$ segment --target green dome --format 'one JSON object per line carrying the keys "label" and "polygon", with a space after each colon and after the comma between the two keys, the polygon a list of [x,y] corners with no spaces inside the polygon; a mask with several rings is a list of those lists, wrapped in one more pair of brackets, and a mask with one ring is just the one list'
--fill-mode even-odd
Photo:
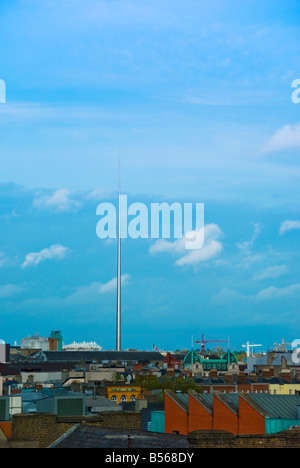
{"label": "green dome", "polygon": [[198,353],[192,349],[185,357],[183,361],[184,364],[192,364],[197,363],[195,362],[201,363],[201,359]]}

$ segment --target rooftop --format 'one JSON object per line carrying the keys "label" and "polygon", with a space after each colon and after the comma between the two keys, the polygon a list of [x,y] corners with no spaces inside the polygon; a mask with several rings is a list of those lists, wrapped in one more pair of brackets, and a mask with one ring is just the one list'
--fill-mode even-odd
{"label": "rooftop", "polygon": [[159,352],[153,351],[116,351],[110,350],[108,351],[45,351],[37,353],[36,360],[40,360],[48,362],[74,362],[76,363],[81,361],[90,362],[96,361],[101,362],[105,361],[124,362],[152,361],[157,362],[164,360],[164,356]]}
{"label": "rooftop", "polygon": [[120,449],[124,448],[128,448],[130,442],[130,448],[151,448],[156,449],[161,448],[165,448],[169,449],[174,448],[190,448],[186,436],[147,432],[141,431],[108,429],[89,426],[83,424],[77,427],[72,433],[68,434],[64,438],[59,440],[57,444],[53,444],[51,448],[116,448]]}
{"label": "rooftop", "polygon": [[[255,407],[259,407],[267,416],[273,419],[298,419],[298,407],[300,407],[300,395],[280,395],[252,393],[241,393],[242,396],[246,398],[249,403],[255,405]],[[215,392],[227,405],[231,407],[234,412],[238,412],[239,402],[239,393],[227,393]],[[213,394],[209,393],[205,393],[199,395],[211,410],[213,407]],[[177,394],[177,397],[186,405],[188,405],[188,394]]]}

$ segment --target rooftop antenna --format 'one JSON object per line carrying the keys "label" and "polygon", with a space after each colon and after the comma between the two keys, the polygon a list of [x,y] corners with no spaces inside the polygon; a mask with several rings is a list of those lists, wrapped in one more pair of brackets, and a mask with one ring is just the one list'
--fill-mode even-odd
{"label": "rooftop antenna", "polygon": [[119,174],[118,189],[118,244],[117,251],[118,249],[117,270],[117,314],[116,335],[116,350],[121,352],[121,208],[120,204],[121,196],[121,173],[120,150],[120,144],[119,147],[119,166],[118,170]]}

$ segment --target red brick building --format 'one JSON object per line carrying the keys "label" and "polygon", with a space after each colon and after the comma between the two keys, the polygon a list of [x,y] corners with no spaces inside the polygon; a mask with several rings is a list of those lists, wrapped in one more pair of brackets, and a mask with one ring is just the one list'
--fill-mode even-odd
{"label": "red brick building", "polygon": [[181,363],[180,359],[175,356],[177,355],[174,355],[169,352],[166,355],[165,359],[163,361],[164,367],[176,369],[180,369],[181,365]]}
{"label": "red brick building", "polygon": [[186,435],[193,431],[200,430],[224,430],[236,434],[265,434],[265,419],[268,415],[264,409],[247,393],[229,394],[218,392],[211,394],[199,394],[192,390],[187,394],[176,394],[170,391],[165,391],[165,433],[177,433]]}

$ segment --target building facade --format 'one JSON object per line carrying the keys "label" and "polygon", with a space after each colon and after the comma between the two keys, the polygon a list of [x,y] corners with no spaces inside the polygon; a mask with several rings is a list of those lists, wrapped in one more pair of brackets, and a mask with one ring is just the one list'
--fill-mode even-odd
{"label": "building facade", "polygon": [[106,398],[111,401],[116,403],[119,404],[136,401],[139,398],[141,394],[141,387],[137,386],[115,385],[114,386],[110,386],[106,387]]}
{"label": "building facade", "polygon": [[225,394],[218,392],[211,394],[199,394],[194,391],[181,395],[166,390],[165,395],[165,433],[176,433],[186,435],[194,431],[205,430],[216,430],[227,431],[233,434],[267,434],[276,433],[294,427],[300,427],[300,416],[299,411],[300,395],[282,395],[235,393]]}

